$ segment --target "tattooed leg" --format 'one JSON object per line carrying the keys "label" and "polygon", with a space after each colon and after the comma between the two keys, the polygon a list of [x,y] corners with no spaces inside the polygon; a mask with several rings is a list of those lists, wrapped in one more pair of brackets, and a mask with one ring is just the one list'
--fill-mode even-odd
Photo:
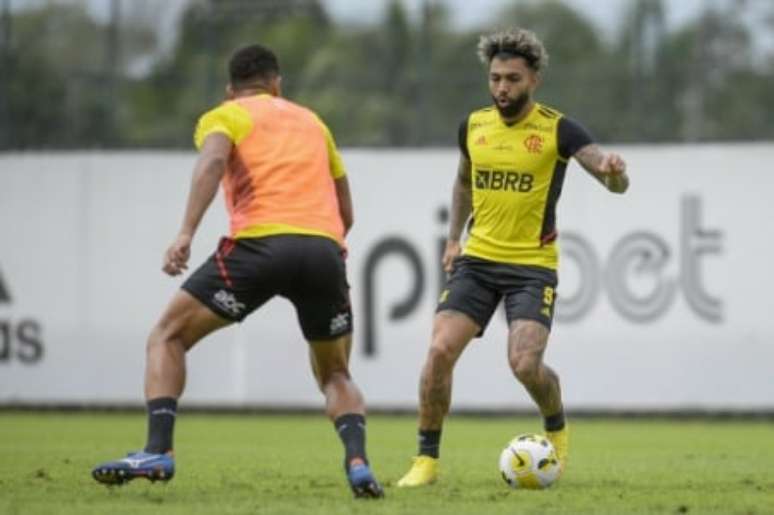
{"label": "tattooed leg", "polygon": [[527,320],[515,320],[510,326],[508,350],[509,363],[514,374],[527,390],[531,397],[535,401],[544,417],[554,415],[562,411],[561,389],[558,375],[549,367],[543,363],[543,356],[547,343],[549,332],[547,328],[538,322]]}
{"label": "tattooed leg", "polygon": [[466,315],[453,311],[442,311],[435,316],[434,323],[432,341],[422,373],[420,383],[419,427],[423,430],[439,430],[443,424],[443,420],[449,409],[451,396],[452,378],[454,365],[468,343],[480,330],[479,326]]}

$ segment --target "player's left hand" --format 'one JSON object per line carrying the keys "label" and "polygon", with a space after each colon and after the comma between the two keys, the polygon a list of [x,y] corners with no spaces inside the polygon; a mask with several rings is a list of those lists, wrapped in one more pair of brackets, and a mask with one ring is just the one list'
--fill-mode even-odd
{"label": "player's left hand", "polygon": [[190,250],[192,239],[190,235],[184,234],[180,234],[168,249],[165,254],[164,259],[164,263],[162,268],[164,272],[171,276],[177,276],[187,269],[187,262],[190,257]]}
{"label": "player's left hand", "polygon": [[451,274],[453,271],[454,266],[453,266],[455,258],[457,258],[461,253],[461,245],[459,241],[455,240],[447,240],[444,254],[442,258],[442,266],[444,270],[447,274]]}
{"label": "player's left hand", "polygon": [[600,173],[611,176],[619,176],[626,172],[626,163],[620,155],[613,153],[608,153],[603,158],[598,169]]}

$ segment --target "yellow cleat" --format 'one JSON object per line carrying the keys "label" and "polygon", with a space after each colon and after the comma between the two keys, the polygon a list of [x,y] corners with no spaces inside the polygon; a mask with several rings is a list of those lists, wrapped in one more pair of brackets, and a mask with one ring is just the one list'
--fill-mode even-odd
{"label": "yellow cleat", "polygon": [[552,432],[548,431],[544,432],[546,437],[553,445],[558,459],[560,463],[561,473],[563,473],[566,467],[568,457],[569,437],[569,433],[568,426],[567,425],[561,430]]}
{"label": "yellow cleat", "polygon": [[397,482],[397,487],[413,487],[429,485],[435,482],[439,475],[439,460],[429,456],[421,455],[413,458],[413,464],[408,473]]}

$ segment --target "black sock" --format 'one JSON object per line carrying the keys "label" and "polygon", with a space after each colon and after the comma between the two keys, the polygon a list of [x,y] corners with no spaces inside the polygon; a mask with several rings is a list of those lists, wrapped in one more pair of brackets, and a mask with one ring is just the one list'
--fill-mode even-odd
{"label": "black sock", "polygon": [[148,421],[148,437],[145,452],[154,453],[164,453],[173,449],[173,433],[177,407],[177,400],[170,397],[162,397],[147,401]]}
{"label": "black sock", "polygon": [[438,460],[439,457],[441,430],[420,430],[418,431],[419,455],[429,456]]}
{"label": "black sock", "polygon": [[360,459],[368,463],[366,455],[365,446],[366,433],[365,426],[366,423],[364,415],[351,413],[342,415],[334,420],[334,425],[337,432],[345,447],[345,470],[348,471],[350,463],[356,459]]}
{"label": "black sock", "polygon": [[562,430],[565,426],[565,416],[563,410],[559,412],[559,413],[545,417],[544,418],[544,428],[546,431],[553,432]]}

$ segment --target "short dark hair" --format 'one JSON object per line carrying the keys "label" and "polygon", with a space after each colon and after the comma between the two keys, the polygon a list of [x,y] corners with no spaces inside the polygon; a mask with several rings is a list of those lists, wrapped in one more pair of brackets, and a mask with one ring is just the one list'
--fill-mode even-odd
{"label": "short dark hair", "polygon": [[229,63],[229,79],[232,85],[237,87],[248,85],[252,83],[269,80],[279,75],[280,70],[278,60],[275,54],[269,49],[258,44],[254,44],[236,50],[232,56]]}

